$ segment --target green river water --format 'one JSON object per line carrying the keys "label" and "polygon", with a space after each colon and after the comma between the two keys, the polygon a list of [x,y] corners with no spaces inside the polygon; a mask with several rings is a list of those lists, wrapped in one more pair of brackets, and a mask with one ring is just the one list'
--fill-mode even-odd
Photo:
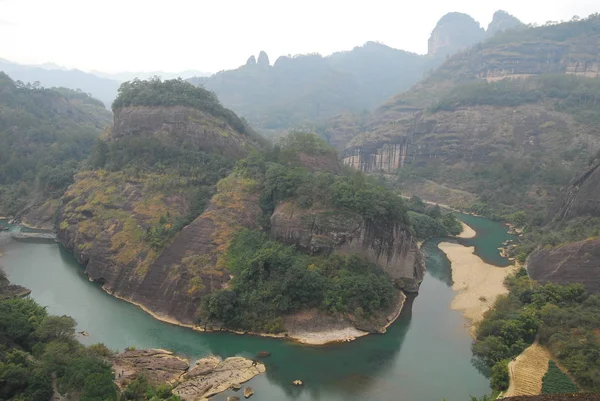
{"label": "green river water", "polygon": [[[451,287],[449,261],[437,247],[438,240],[430,240],[424,244],[428,273],[423,282],[419,295],[408,300],[400,317],[384,335],[370,335],[350,343],[321,347],[311,347],[280,340],[223,333],[201,333],[157,321],[135,306],[112,297],[88,280],[82,268],[67,251],[55,243],[36,243],[5,240],[0,249],[4,254],[0,261],[12,282],[31,288],[33,299],[48,307],[49,313],[70,315],[78,321],[78,330],[86,330],[90,335],[79,339],[86,344],[100,342],[117,351],[126,347],[170,349],[193,360],[211,354],[227,357],[236,355],[254,358],[258,351],[271,351],[271,356],[264,359],[267,369],[266,374],[257,377],[248,384],[256,390],[253,399],[266,401],[299,400],[327,400],[440,401],[444,398],[449,401],[470,400],[469,395],[480,396],[490,392],[488,380],[472,365],[471,340],[462,314],[449,308],[455,294]],[[479,233],[475,239],[459,240],[463,244],[476,247],[476,253],[489,263],[503,265],[507,262],[499,257],[497,249],[504,240],[511,238],[502,225],[482,218],[458,215]],[[211,399],[222,401],[233,392],[225,392]],[[290,382],[297,379],[304,381],[304,387],[293,387]]]}

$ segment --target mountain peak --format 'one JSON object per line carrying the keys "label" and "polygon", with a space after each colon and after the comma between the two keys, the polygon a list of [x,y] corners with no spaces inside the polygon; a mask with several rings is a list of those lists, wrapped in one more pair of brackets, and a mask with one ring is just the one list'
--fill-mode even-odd
{"label": "mountain peak", "polygon": [[484,38],[485,31],[476,20],[467,14],[456,12],[452,12],[445,15],[441,18],[432,32],[431,36],[428,43],[428,54],[432,56],[443,56],[450,55],[471,46]]}
{"label": "mountain peak", "polygon": [[246,65],[255,65],[257,63],[256,60],[255,56],[253,55],[249,57],[246,63]]}
{"label": "mountain peak", "polygon": [[270,63],[268,55],[264,51],[260,51],[258,59],[257,64],[263,66],[270,66]]}
{"label": "mountain peak", "polygon": [[513,16],[507,12],[502,10],[499,10],[494,13],[493,19],[488,26],[486,34],[487,37],[490,37],[494,35],[499,32],[519,27],[524,25],[519,19]]}

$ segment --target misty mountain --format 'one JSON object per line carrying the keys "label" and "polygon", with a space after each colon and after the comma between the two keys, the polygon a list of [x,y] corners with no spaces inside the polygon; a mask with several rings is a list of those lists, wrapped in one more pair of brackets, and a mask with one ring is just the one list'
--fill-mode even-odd
{"label": "misty mountain", "polygon": [[34,66],[24,65],[0,59],[0,71],[5,71],[14,81],[33,82],[38,81],[44,87],[63,87],[75,90],[79,89],[102,101],[109,108],[116,95],[121,82],[114,80],[101,77],[75,69],[67,70],[63,67],[55,66],[61,69],[48,69],[53,65],[45,64],[42,66]]}
{"label": "misty mountain", "polygon": [[442,17],[432,32],[429,42],[429,51],[427,55],[420,55],[397,49],[375,42],[368,42],[349,51],[338,52],[325,57],[315,54],[279,57],[272,66],[266,52],[260,52],[258,59],[254,56],[249,57],[245,65],[233,70],[223,71],[209,77],[196,77],[188,80],[215,92],[225,105],[244,117],[255,127],[263,131],[284,131],[291,128],[313,127],[318,123],[342,113],[355,113],[360,114],[377,107],[397,93],[408,89],[422,78],[425,73],[441,65],[446,57],[482,41],[496,33],[522,25],[518,19],[503,11],[498,11],[487,31],[469,15],[458,13],[450,13]]}
{"label": "misty mountain", "polygon": [[279,57],[272,66],[266,52],[261,52],[258,59],[251,55],[246,64],[234,70],[222,71],[210,77],[197,77],[189,80],[194,84],[203,86],[217,94],[224,104],[243,116],[255,127],[265,130],[281,130],[296,126],[310,125],[317,121],[329,118],[344,111],[360,111],[374,108],[395,93],[408,88],[422,76],[423,72],[436,65],[434,59],[395,49],[376,42],[368,42],[350,51],[338,52],[326,57],[316,54]]}
{"label": "misty mountain", "polygon": [[127,71],[115,73],[108,73],[96,70],[91,71],[91,73],[97,76],[121,82],[129,81],[135,78],[143,80],[158,76],[165,80],[179,78],[186,79],[194,77],[210,76],[212,73],[205,72],[198,70],[188,70],[177,72],[154,71],[146,72],[135,72]]}

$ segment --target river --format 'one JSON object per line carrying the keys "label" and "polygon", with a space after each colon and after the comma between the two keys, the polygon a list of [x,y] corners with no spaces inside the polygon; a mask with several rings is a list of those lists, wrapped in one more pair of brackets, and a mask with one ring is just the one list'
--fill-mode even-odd
{"label": "river", "polygon": [[[334,401],[362,400],[403,401],[467,401],[471,395],[481,396],[490,392],[488,380],[472,365],[471,342],[466,322],[461,313],[450,309],[450,304],[455,294],[450,285],[450,263],[437,246],[438,241],[430,240],[423,245],[428,271],[418,296],[408,300],[401,315],[385,335],[371,335],[349,343],[323,347],[311,347],[280,340],[223,333],[203,333],[157,321],[137,307],[112,297],[88,280],[82,268],[67,251],[56,243],[37,243],[9,241],[0,250],[4,255],[0,261],[12,282],[31,289],[33,298],[54,314],[73,316],[77,321],[79,330],[86,330],[90,337],[79,337],[85,345],[100,342],[118,352],[126,347],[170,349],[193,360],[211,354],[227,357],[236,355],[254,358],[258,351],[269,351],[272,355],[264,359],[267,369],[266,374],[255,378],[249,383],[255,390],[257,400],[272,401],[290,400],[307,401],[321,400]],[[501,265],[507,262],[498,256],[497,246],[510,237],[502,225],[482,218],[458,215],[479,233],[474,239],[458,240],[466,245],[476,246],[476,253],[489,263]],[[304,381],[303,387],[294,387],[290,383],[297,379]],[[224,401],[231,391],[212,398],[218,401]]]}

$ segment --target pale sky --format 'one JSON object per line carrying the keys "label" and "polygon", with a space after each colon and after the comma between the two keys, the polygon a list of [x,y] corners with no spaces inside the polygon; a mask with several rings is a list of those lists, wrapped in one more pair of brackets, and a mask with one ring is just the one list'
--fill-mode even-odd
{"label": "pale sky", "polygon": [[127,71],[178,71],[193,69],[210,72],[239,67],[251,55],[266,51],[272,63],[281,55],[317,52],[326,55],[339,50],[349,50],[368,41],[379,41],[389,46],[423,54],[427,52],[427,39],[439,18],[448,12],[455,11],[468,13],[486,28],[496,10],[503,9],[527,23],[544,23],[549,20],[569,20],[574,14],[583,17],[600,10],[600,0],[367,0],[208,0],[171,0],[167,1],[139,0],[0,0],[0,58],[26,64],[54,63],[72,68],[110,72]]}

